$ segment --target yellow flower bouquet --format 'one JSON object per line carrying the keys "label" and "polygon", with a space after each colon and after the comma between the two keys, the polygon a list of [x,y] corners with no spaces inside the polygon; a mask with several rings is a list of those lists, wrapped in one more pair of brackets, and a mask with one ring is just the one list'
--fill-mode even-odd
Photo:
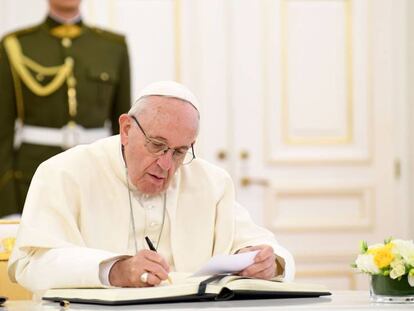
{"label": "yellow flower bouquet", "polygon": [[414,302],[414,245],[413,241],[389,238],[382,243],[368,246],[365,241],[361,241],[361,252],[353,265],[357,270],[371,275],[371,296],[374,301],[381,302]]}

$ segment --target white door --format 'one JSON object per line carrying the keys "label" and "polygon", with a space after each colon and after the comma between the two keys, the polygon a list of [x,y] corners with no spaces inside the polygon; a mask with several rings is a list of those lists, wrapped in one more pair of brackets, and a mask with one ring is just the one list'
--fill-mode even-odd
{"label": "white door", "polygon": [[197,73],[185,79],[198,87],[198,94],[202,99],[202,133],[200,151],[203,156],[230,170],[234,178],[239,201],[249,209],[254,219],[274,232],[281,243],[292,250],[297,262],[297,280],[315,282],[320,281],[335,289],[365,288],[367,283],[349,267],[357,255],[361,238],[374,244],[390,236],[408,238],[408,210],[395,195],[399,181],[398,162],[395,138],[397,126],[395,114],[404,103],[404,59],[401,54],[405,46],[405,1],[360,1],[286,0],[246,1],[198,1],[197,38],[192,51],[198,56],[192,60]]}

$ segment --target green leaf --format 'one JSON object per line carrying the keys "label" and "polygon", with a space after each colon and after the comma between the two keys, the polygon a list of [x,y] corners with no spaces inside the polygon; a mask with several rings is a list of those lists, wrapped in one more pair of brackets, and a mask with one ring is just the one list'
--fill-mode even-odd
{"label": "green leaf", "polygon": [[384,244],[386,244],[390,243],[393,239],[393,237],[389,236],[391,237],[389,237],[386,239],[384,239]]}
{"label": "green leaf", "polygon": [[368,249],[368,246],[366,241],[365,240],[361,240],[360,243],[360,250],[362,254],[366,253]]}

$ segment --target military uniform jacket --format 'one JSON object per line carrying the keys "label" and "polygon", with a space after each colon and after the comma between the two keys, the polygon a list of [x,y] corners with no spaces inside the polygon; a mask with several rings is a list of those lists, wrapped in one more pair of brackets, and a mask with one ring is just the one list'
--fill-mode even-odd
{"label": "military uniform jacket", "polygon": [[[71,121],[88,129],[104,127],[107,120],[111,121],[113,134],[118,132],[118,117],[130,108],[130,79],[128,51],[124,37],[110,32],[88,26],[81,22],[77,24],[79,32],[67,35],[53,31],[62,26],[48,16],[45,22],[37,26],[15,32],[5,36],[0,45],[0,202],[0,216],[18,212],[21,212],[29,184],[38,165],[45,160],[62,151],[62,147],[41,145],[23,142],[18,148],[14,147],[15,123],[18,118],[26,125],[50,128],[62,128]],[[69,59],[73,60],[72,75],[76,101],[76,112],[70,111],[68,103],[69,86],[66,80],[55,90],[49,94],[41,96],[35,94],[14,68],[11,55],[6,43],[9,37],[16,38],[21,50],[21,54],[36,65],[26,68],[35,82],[42,86],[48,86],[55,76],[38,72],[36,67],[52,68],[64,64]]]}

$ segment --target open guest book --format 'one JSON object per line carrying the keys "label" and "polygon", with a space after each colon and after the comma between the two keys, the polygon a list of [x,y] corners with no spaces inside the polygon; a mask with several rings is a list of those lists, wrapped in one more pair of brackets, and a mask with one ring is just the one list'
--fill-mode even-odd
{"label": "open guest book", "polygon": [[188,274],[178,273],[169,273],[173,283],[164,282],[160,285],[155,287],[139,288],[81,288],[51,289],[46,292],[43,297],[44,300],[59,302],[65,301],[79,303],[110,305],[145,304],[150,303],[166,303],[192,301],[258,299],[281,298],[293,298],[316,297],[330,295],[331,294],[324,285],[295,283],[291,282],[287,283],[280,282],[280,279],[264,280],[225,274],[219,274],[212,276],[195,277]]}

